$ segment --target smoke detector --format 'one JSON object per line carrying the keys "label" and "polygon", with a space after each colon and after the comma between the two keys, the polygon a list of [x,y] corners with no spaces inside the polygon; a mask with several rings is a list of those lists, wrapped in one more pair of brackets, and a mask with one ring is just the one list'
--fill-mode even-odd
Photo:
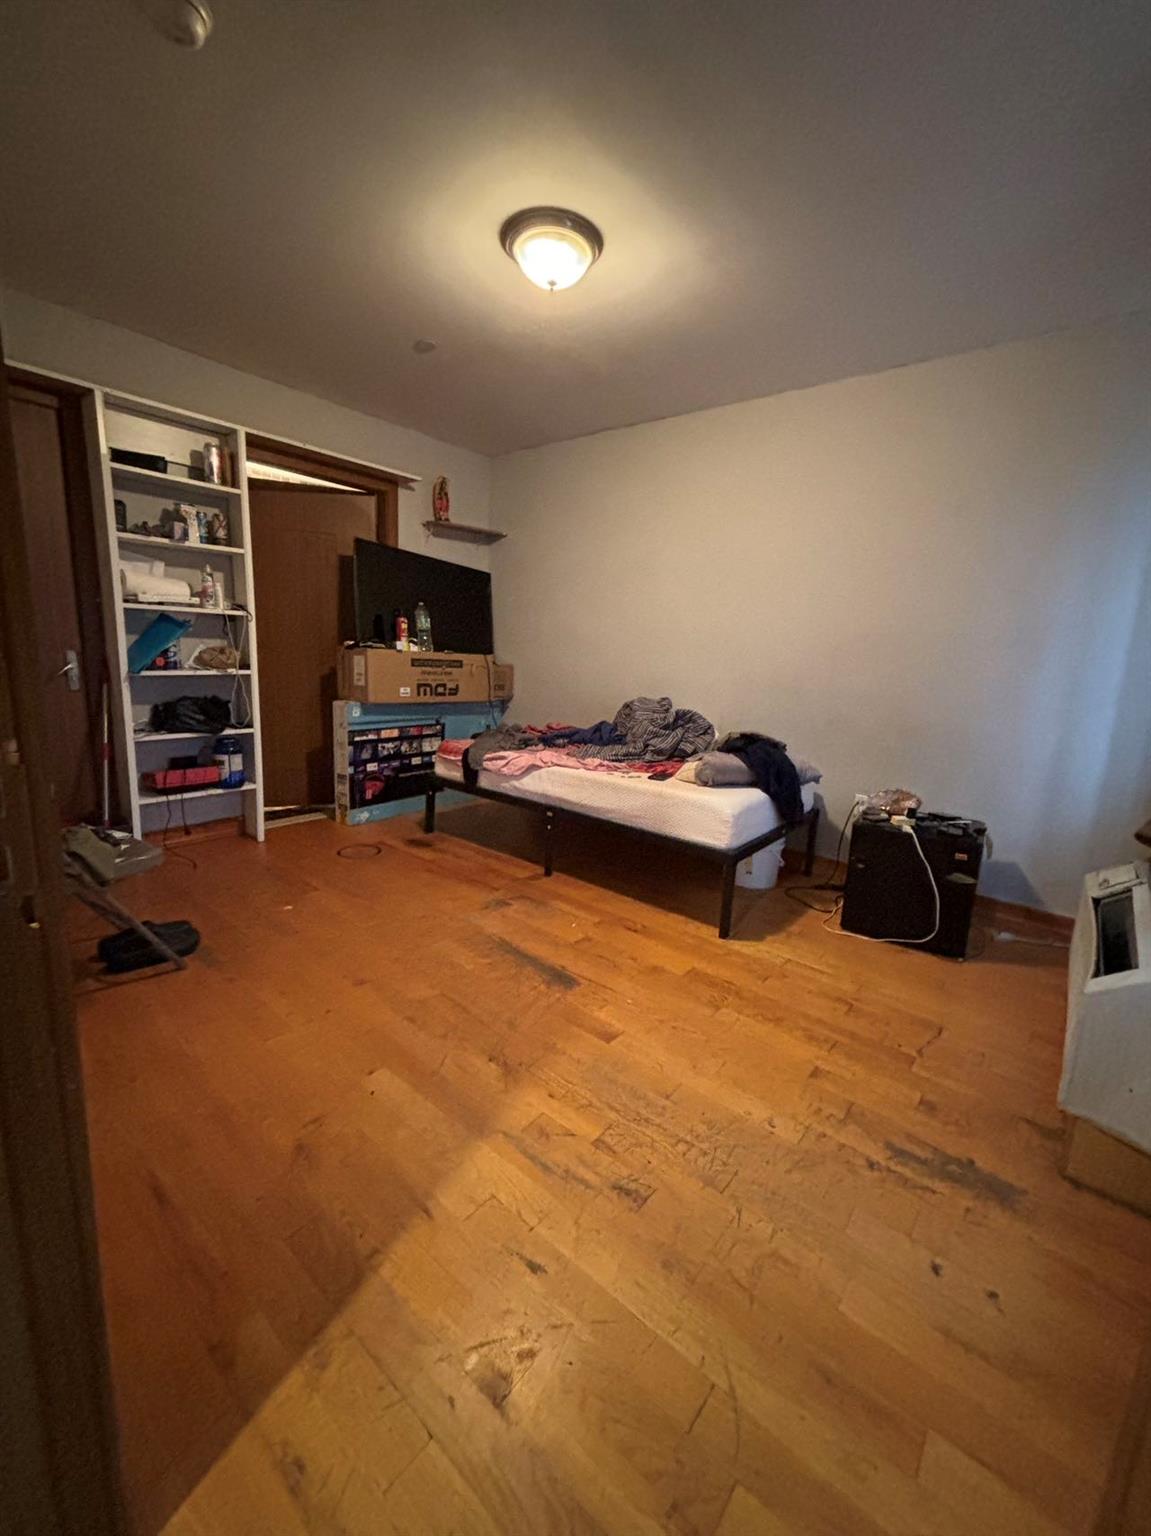
{"label": "smoke detector", "polygon": [[151,21],[161,35],[180,46],[195,50],[202,48],[212,31],[214,17],[206,0],[134,0],[138,7]]}

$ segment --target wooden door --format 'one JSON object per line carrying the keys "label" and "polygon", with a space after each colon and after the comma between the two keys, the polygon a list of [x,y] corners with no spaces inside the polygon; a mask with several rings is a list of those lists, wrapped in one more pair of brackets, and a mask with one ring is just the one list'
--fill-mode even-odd
{"label": "wooden door", "polygon": [[354,538],[377,538],[377,503],[375,495],[249,482],[254,581],[259,629],[261,717],[265,798],[267,808],[325,806],[333,803],[332,704],[336,697],[336,663],[339,644],[354,637],[352,562]]}
{"label": "wooden door", "polygon": [[91,508],[70,483],[69,460],[76,444],[66,444],[68,401],[23,384],[11,385],[10,412],[30,566],[36,595],[35,636],[43,701],[50,727],[49,788],[58,813],[65,824],[93,818],[99,812],[99,705],[102,665],[98,613],[99,603],[92,528],[82,525]]}
{"label": "wooden door", "polygon": [[24,476],[18,475],[6,372],[0,367],[0,741],[0,994],[4,1001],[0,1054],[0,1424],[4,1425],[0,1457],[0,1528],[17,1536],[117,1536],[125,1530],[119,1494],[115,1435],[95,1235],[81,1073],[73,1010],[71,967],[65,933],[57,815],[48,793],[57,743],[42,684],[37,623],[42,578],[33,569],[22,506]]}

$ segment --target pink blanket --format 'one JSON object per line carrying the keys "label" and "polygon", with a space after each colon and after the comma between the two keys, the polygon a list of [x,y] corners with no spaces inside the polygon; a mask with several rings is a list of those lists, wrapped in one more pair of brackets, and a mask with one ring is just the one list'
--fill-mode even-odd
{"label": "pink blanket", "polygon": [[[483,763],[484,770],[516,779],[536,769],[547,767],[563,767],[575,770],[646,777],[660,770],[682,768],[683,760],[677,760],[671,763],[621,762],[591,757],[577,757],[565,748],[524,748],[518,750],[487,754]],[[443,743],[439,755],[449,759],[462,760],[471,740],[448,740]]]}
{"label": "pink blanket", "polygon": [[562,767],[587,771],[612,773],[633,772],[638,766],[647,769],[648,765],[612,762],[602,759],[576,757],[563,748],[526,748],[518,750],[488,754],[483,760],[483,770],[514,778],[521,777],[535,769],[547,767]]}

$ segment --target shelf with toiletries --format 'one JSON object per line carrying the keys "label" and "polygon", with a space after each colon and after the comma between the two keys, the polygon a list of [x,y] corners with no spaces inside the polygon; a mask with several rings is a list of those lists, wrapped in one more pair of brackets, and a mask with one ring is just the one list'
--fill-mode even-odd
{"label": "shelf with toiletries", "polygon": [[166,486],[122,484],[113,476],[113,503],[118,542],[171,550],[208,548],[214,551],[243,552],[243,507],[235,504],[211,503],[183,485]]}

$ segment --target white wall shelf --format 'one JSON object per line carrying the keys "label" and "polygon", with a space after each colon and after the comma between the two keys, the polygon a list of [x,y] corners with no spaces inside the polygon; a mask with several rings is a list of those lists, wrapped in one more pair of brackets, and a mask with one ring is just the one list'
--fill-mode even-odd
{"label": "white wall shelf", "polygon": [[434,536],[481,544],[492,544],[506,537],[506,533],[491,528],[458,523],[443,519],[424,520],[423,527]]}
{"label": "white wall shelf", "polygon": [[[135,835],[161,830],[175,802],[195,802],[183,814],[192,823],[221,815],[214,802],[230,795],[242,813],[245,832],[261,841],[264,836],[264,804],[254,592],[244,430],[232,424],[217,422],[161,404],[95,388],[85,402],[90,468],[97,507],[102,508],[101,585],[112,682],[112,731],[123,809]],[[127,662],[128,647],[147,624],[147,617],[164,612],[189,615],[195,620],[217,620],[241,652],[242,666],[229,670],[181,666],[130,673]],[[132,556],[127,546],[140,546],[147,556],[179,568],[227,555],[228,597],[243,607],[205,608],[189,603],[141,603],[122,599],[119,562]],[[229,532],[237,542],[224,545],[186,543],[117,529],[114,508],[118,488],[167,492],[175,501],[228,505]],[[141,768],[158,769],[165,764],[164,743],[211,742],[217,734],[241,738],[246,783],[232,788],[214,786],[167,795],[142,788]],[[202,696],[207,688],[189,689],[189,679],[207,680],[230,698],[235,716],[251,722],[215,733],[139,731],[147,702],[189,692]],[[238,485],[221,485],[110,462],[110,446],[163,456],[171,463],[191,463],[209,441],[217,444],[236,467]],[[177,641],[185,661],[191,656],[191,632]],[[139,690],[133,685],[143,678],[148,683]]]}

